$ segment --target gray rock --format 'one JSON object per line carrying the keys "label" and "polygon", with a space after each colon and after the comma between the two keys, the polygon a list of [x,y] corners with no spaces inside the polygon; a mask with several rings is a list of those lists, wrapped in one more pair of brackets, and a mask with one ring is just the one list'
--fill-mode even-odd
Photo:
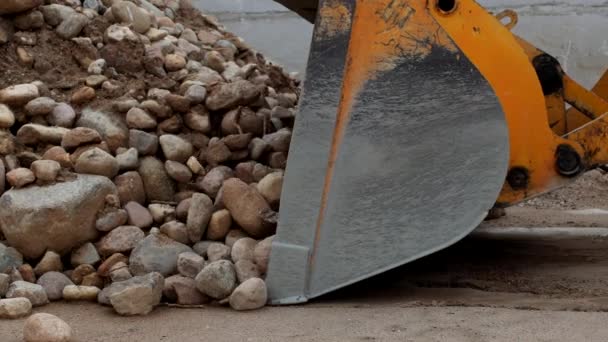
{"label": "gray rock", "polygon": [[53,315],[45,313],[36,313],[28,318],[25,323],[23,331],[24,331],[24,342],[31,342],[48,341],[59,342],[67,342],[72,340],[72,330],[69,325],[59,318]]}
{"label": "gray rock", "polygon": [[128,111],[126,117],[127,125],[131,128],[145,130],[150,130],[156,128],[157,124],[156,119],[152,116],[142,109],[135,107]]}
{"label": "gray rock", "polygon": [[114,157],[100,148],[95,147],[81,154],[75,165],[75,171],[82,174],[87,174],[100,175],[112,179],[118,174],[119,168],[118,163]]}
{"label": "gray rock", "polygon": [[0,273],[6,272],[9,268],[17,268],[23,264],[23,257],[19,251],[12,247],[8,247],[1,243],[0,244]]}
{"label": "gray rock", "polygon": [[203,66],[200,62],[192,60],[189,60],[186,66],[187,71],[190,73],[195,73],[201,70]]}
{"label": "gray rock", "polygon": [[109,90],[108,83],[108,79],[106,76],[102,75],[91,75],[86,78],[85,82],[87,86],[94,88],[99,88],[97,87],[103,86],[105,90],[106,89]]}
{"label": "gray rock", "polygon": [[125,281],[114,283],[100,292],[98,298],[98,302],[111,304],[117,313],[123,315],[144,315],[150,313],[160,302],[164,285],[164,277],[160,274],[156,272],[134,277]]}
{"label": "gray rock", "polygon": [[191,143],[176,135],[168,134],[160,136],[159,141],[164,154],[167,159],[183,163],[185,163],[188,159],[193,153],[193,147]]}
{"label": "gray rock", "polygon": [[148,155],[153,155],[157,153],[158,147],[158,138],[156,135],[139,130],[131,129],[129,132],[129,146],[136,149],[139,154],[143,156]]}
{"label": "gray rock", "polygon": [[50,4],[52,5],[43,6],[40,8],[43,14],[44,19],[46,23],[52,26],[57,26],[63,21],[67,19],[71,15],[77,12],[72,8],[67,6],[56,4]]}
{"label": "gray rock", "polygon": [[159,30],[155,28],[151,28],[146,34],[146,36],[151,40],[149,41],[153,42],[159,41],[165,38],[168,34],[168,32],[163,30]]}
{"label": "gray rock", "polygon": [[117,21],[124,23],[133,25],[133,29],[137,32],[143,34],[147,32],[151,28],[152,22],[150,14],[146,11],[133,3],[126,1],[121,1],[116,3],[111,7],[112,14]]}
{"label": "gray rock", "polygon": [[84,244],[80,247],[72,251],[70,260],[72,265],[76,267],[77,266],[83,264],[95,265],[101,260],[97,250],[92,243],[89,242]]}
{"label": "gray rock", "polygon": [[154,157],[145,157],[140,160],[139,173],[143,181],[144,187],[148,201],[163,201],[168,202],[173,201],[173,199],[175,192],[174,184],[166,172],[163,163]]}
{"label": "gray rock", "polygon": [[213,243],[215,243],[212,241],[200,241],[193,245],[192,250],[193,248],[194,252],[207,259],[208,255],[209,254],[207,254],[209,246]]}
{"label": "gray rock", "polygon": [[95,226],[97,230],[104,232],[108,232],[119,226],[125,225],[127,223],[128,217],[126,210],[122,209],[119,209],[107,212],[106,212],[99,216],[96,221]]}
{"label": "gray rock", "polygon": [[32,305],[28,298],[11,298],[9,299],[0,299],[0,319],[14,319],[24,317],[30,314],[32,309]]}
{"label": "gray rock", "polygon": [[192,104],[194,105],[198,104],[203,103],[207,95],[207,91],[206,90],[203,86],[198,85],[194,85],[190,87],[189,87],[187,91],[185,92],[184,96],[189,99]]}
{"label": "gray rock", "polygon": [[89,108],[84,108],[76,124],[78,126],[92,128],[98,132],[111,150],[114,151],[119,147],[127,147],[129,140],[129,131],[125,122],[124,119],[117,114],[107,113],[93,110]]}
{"label": "gray rock", "polygon": [[39,306],[44,305],[49,303],[49,300],[45,291],[43,287],[37,284],[30,283],[25,281],[14,281],[9,287],[9,289],[6,295],[7,298],[13,298],[24,297],[30,300],[33,306]]}
{"label": "gray rock", "polygon": [[229,296],[235,288],[237,284],[236,273],[234,269],[234,265],[229,261],[225,260],[219,260],[209,264],[196,276],[195,280],[198,290],[210,297],[217,299],[223,299]]}
{"label": "gray rock", "polygon": [[220,260],[229,260],[231,253],[231,247],[220,243],[215,242],[210,244],[207,248],[206,252],[208,260],[212,262]]}
{"label": "gray rock", "polygon": [[129,225],[135,226],[141,228],[146,228],[151,226],[153,222],[153,217],[147,209],[137,202],[131,201],[126,204],[123,208],[127,211],[128,217],[128,221]]}
{"label": "gray rock", "polygon": [[115,253],[120,253],[129,252],[137,246],[139,242],[143,240],[146,234],[138,227],[134,226],[120,226],[111,231],[105,236],[101,240],[98,244],[97,249],[100,254],[104,256],[108,256]]}
{"label": "gray rock", "polygon": [[240,239],[248,237],[248,236],[243,230],[239,229],[231,229],[226,236],[225,240],[225,244],[230,247],[232,247],[236,241],[240,240]]}
{"label": "gray rock", "polygon": [[160,227],[160,232],[172,239],[183,244],[189,244],[190,242],[188,235],[188,231],[186,226],[184,223],[177,221],[171,221],[164,224]]}
{"label": "gray rock", "polygon": [[265,282],[259,278],[250,278],[238,286],[231,295],[229,300],[230,306],[234,309],[239,311],[259,309],[265,305],[267,301],[267,288]]}
{"label": "gray rock", "polygon": [[131,201],[134,201],[143,205],[146,201],[146,194],[143,181],[141,175],[136,171],[130,171],[116,177],[114,181],[116,185],[121,203],[127,203]]}
{"label": "gray rock", "polygon": [[266,225],[261,214],[265,212],[270,211],[270,207],[262,195],[258,192],[256,188],[248,186],[247,184],[236,178],[232,178],[225,181],[223,187],[223,201],[225,206],[229,210],[234,221],[250,235],[254,237],[261,238],[265,237],[273,233],[273,228]]}
{"label": "gray rock", "polygon": [[[18,249],[26,258],[38,258],[48,249],[64,254],[82,243],[95,239],[98,233],[95,227],[96,214],[105,206],[105,197],[109,194],[116,194],[116,189],[112,182],[105,177],[86,175],[78,175],[73,180],[42,187],[34,187],[9,190],[0,197],[0,223],[8,243]],[[36,215],[30,214],[36,211]]]}
{"label": "gray rock", "polygon": [[278,152],[288,152],[292,135],[291,130],[284,128],[276,132],[270,134],[266,134],[262,139],[267,142],[273,151]]}
{"label": "gray rock", "polygon": [[48,272],[54,271],[59,272],[63,271],[63,264],[61,260],[61,256],[53,251],[47,251],[42,258],[38,263],[34,269],[35,275],[40,276]]}
{"label": "gray rock", "polygon": [[237,262],[241,260],[249,260],[254,261],[254,250],[257,244],[257,241],[251,238],[247,237],[237,240],[233,245],[231,251],[231,258],[233,262]]}
{"label": "gray rock", "polygon": [[150,2],[146,0],[139,0],[140,6],[148,11],[157,17],[164,17],[164,13],[154,4],[160,5],[164,4],[161,2],[159,3],[158,1],[154,0]]}
{"label": "gray rock", "polygon": [[83,8],[91,9],[96,12],[98,12],[103,8],[103,4],[99,1],[101,0],[84,0],[82,4]]}
{"label": "gray rock", "polygon": [[89,20],[84,14],[74,13],[61,22],[61,23],[56,29],[57,34],[62,38],[67,40],[75,37],[79,35],[83,28],[88,24]]}
{"label": "gray rock", "polygon": [[229,179],[234,177],[234,172],[229,167],[225,166],[218,166],[210,170],[203,178],[201,182],[197,182],[197,186],[206,194],[212,198],[216,197],[225,180]]}
{"label": "gray rock", "polygon": [[105,69],[106,65],[106,61],[103,59],[98,59],[90,63],[87,69],[88,73],[94,75],[101,75]]}
{"label": "gray rock", "polygon": [[23,144],[28,145],[44,144],[44,143],[56,145],[60,144],[63,137],[69,130],[65,128],[61,127],[49,127],[41,125],[35,124],[25,124],[18,130],[17,135],[17,141]]}
{"label": "gray rock", "polygon": [[138,157],[139,157],[137,149],[133,148],[129,148],[124,152],[117,155],[116,157],[119,167],[121,171],[129,170],[133,170],[137,169],[138,165]]}
{"label": "gray rock", "polygon": [[212,90],[206,99],[206,105],[211,111],[224,110],[228,110],[238,106],[246,106],[254,102],[261,94],[261,88],[246,80],[238,80],[232,83],[225,83],[218,87]]}
{"label": "gray rock", "polygon": [[3,104],[0,104],[0,129],[3,128],[9,128],[13,126],[15,122],[15,117],[13,113],[9,107]]}
{"label": "gray rock", "polygon": [[175,206],[167,204],[153,203],[148,206],[148,209],[150,212],[154,221],[154,222],[163,223],[170,219],[173,219],[175,216]]}
{"label": "gray rock", "polygon": [[227,80],[231,82],[236,81],[234,80],[240,79],[241,70],[239,66],[235,62],[231,61],[230,61],[224,64],[224,71],[222,72],[222,76]]}
{"label": "gray rock", "polygon": [[57,126],[69,128],[73,126],[75,118],[76,118],[76,114],[73,108],[69,105],[65,103],[58,103],[53,109],[51,113],[47,118],[50,124]]}
{"label": "gray rock", "polygon": [[132,252],[129,260],[130,270],[133,275],[140,275],[151,272],[160,272],[164,277],[177,273],[177,259],[179,254],[192,251],[190,247],[173,240],[161,234],[157,235],[149,235],[137,244],[135,248]]}
{"label": "gray rock", "polygon": [[192,177],[192,173],[190,169],[185,165],[181,163],[170,160],[165,161],[165,169],[170,177],[179,183],[188,183]]}
{"label": "gray rock", "polygon": [[209,117],[207,113],[201,113],[197,112],[193,110],[184,115],[184,122],[187,127],[191,129],[205,134],[210,133],[211,127],[210,121]]}
{"label": "gray rock", "polygon": [[67,276],[62,273],[53,271],[45,273],[40,277],[38,278],[37,283],[39,285],[43,288],[47,295],[48,299],[52,301],[59,300],[63,298],[63,290],[66,286],[75,284]]}
{"label": "gray rock", "polygon": [[43,0],[3,0],[0,4],[0,15],[10,14],[23,12],[39,6],[43,3]]}
{"label": "gray rock", "polygon": [[110,277],[113,282],[115,282],[124,281],[132,278],[133,277],[130,272],[127,264],[123,263],[124,262],[121,262],[117,263],[111,268],[110,273]]}
{"label": "gray rock", "polygon": [[187,223],[188,234],[191,241],[194,242],[199,242],[205,233],[210,219],[213,212],[213,203],[207,195],[199,193],[195,193],[191,198],[190,207],[188,212]]}
{"label": "gray rock", "polygon": [[177,266],[178,272],[182,275],[186,277],[195,278],[198,273],[204,268],[205,264],[204,258],[193,252],[188,252],[179,254],[177,261]]}
{"label": "gray rock", "polygon": [[61,165],[57,162],[52,160],[37,160],[32,163],[30,167],[35,177],[39,180],[48,182],[55,181],[61,169]]}
{"label": "gray rock", "polygon": [[163,291],[163,296],[171,302],[174,302],[181,305],[198,305],[207,303],[211,299],[196,289],[196,283],[194,279],[178,275],[165,278],[165,283]]}
{"label": "gray rock", "polygon": [[39,97],[39,91],[38,87],[32,84],[21,84],[15,85],[0,90],[0,103],[3,103],[7,105],[12,105],[16,106],[23,105],[36,98]]}
{"label": "gray rock", "polygon": [[235,263],[235,270],[237,275],[238,283],[242,283],[251,278],[260,278],[260,272],[256,264],[255,264],[250,260],[243,259]]}
{"label": "gray rock", "polygon": [[104,34],[104,41],[109,44],[110,43],[119,43],[125,41],[134,42],[138,42],[138,37],[129,27],[118,25],[112,25],[107,28]]}

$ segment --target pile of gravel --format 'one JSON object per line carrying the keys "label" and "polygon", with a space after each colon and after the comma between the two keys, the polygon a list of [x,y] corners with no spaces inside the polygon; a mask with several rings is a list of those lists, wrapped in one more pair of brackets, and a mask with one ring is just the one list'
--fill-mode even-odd
{"label": "pile of gravel", "polygon": [[162,302],[189,305],[215,303],[239,310],[258,309],[266,304],[267,294],[264,281],[272,239],[276,229],[283,177],[299,93],[298,81],[221,27],[212,17],[205,16],[182,0],[49,0],[7,0],[0,2],[0,128],[0,299],[0,317],[19,317],[29,314],[31,308],[56,300],[89,300],[112,306],[121,315],[147,314]]}

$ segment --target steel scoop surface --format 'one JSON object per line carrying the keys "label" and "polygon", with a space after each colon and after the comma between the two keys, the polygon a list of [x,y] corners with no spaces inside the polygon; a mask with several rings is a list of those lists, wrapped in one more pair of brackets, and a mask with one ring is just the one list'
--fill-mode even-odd
{"label": "steel scoop surface", "polygon": [[[300,106],[295,125],[285,176],[277,234],[273,242],[267,279],[270,304],[287,304],[301,302],[417,259],[453,244],[471,232],[483,219],[494,203],[504,183],[509,159],[508,129],[500,103],[486,80],[426,11],[426,1],[322,1],[320,3]],[[395,8],[399,3],[408,5]]]}

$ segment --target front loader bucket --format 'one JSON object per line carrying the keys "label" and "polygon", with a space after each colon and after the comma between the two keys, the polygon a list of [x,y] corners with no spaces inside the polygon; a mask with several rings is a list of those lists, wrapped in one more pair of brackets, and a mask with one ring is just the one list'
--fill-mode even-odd
{"label": "front loader bucket", "polygon": [[428,13],[426,0],[409,1],[387,0],[321,0],[318,13],[301,103],[294,130],[282,195],[278,232],[273,242],[267,279],[270,303],[285,304],[301,302],[417,259],[451,245],[472,231],[483,219],[494,203],[504,183],[509,159],[508,129],[499,101],[485,79]]}

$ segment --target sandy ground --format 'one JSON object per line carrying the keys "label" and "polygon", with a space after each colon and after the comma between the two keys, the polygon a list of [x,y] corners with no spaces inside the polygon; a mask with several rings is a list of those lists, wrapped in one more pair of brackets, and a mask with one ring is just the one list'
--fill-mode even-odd
{"label": "sandy ground", "polygon": [[[444,341],[604,341],[608,331],[606,324],[608,313],[540,311],[483,308],[433,307],[404,307],[398,303],[346,303],[339,305],[311,305],[302,307],[270,308],[250,313],[234,313],[224,309],[202,310],[184,309],[158,310],[146,318],[120,318],[92,304],[56,305],[44,309],[66,320],[73,328],[78,341],[149,341],[178,342],[211,341],[217,342],[230,341]],[[20,341],[22,321],[2,322],[0,329],[3,342]]]}

